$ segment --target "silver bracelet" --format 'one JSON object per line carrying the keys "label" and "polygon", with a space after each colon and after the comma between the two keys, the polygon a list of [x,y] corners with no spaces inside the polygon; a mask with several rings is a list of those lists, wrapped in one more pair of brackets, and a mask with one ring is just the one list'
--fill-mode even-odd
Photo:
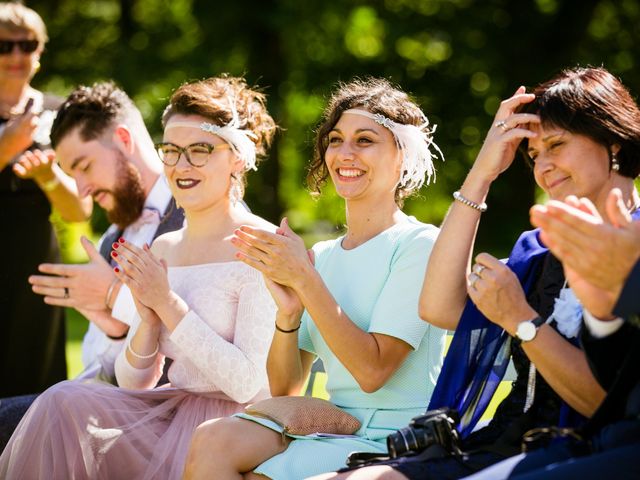
{"label": "silver bracelet", "polygon": [[158,354],[159,350],[159,342],[157,345],[155,351],[150,354],[146,355],[141,355],[135,352],[132,347],[131,345],[131,341],[129,341],[127,345],[130,353],[135,357],[139,359],[144,360],[150,359],[154,357]]}
{"label": "silver bracelet", "polygon": [[475,202],[464,197],[458,190],[453,193],[453,198],[457,201],[461,203],[482,213],[487,210],[487,205],[484,201],[481,205]]}

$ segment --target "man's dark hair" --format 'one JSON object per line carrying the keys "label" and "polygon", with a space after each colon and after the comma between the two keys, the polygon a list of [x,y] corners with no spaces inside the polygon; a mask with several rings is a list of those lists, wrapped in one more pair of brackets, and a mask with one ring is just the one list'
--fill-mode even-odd
{"label": "man's dark hair", "polygon": [[52,148],[56,148],[60,141],[74,129],[79,128],[80,137],[85,141],[92,140],[100,136],[117,121],[124,119],[129,112],[135,109],[133,102],[124,91],[111,82],[96,83],[91,86],[80,86],[70,94],[61,106],[53,123],[50,136]]}

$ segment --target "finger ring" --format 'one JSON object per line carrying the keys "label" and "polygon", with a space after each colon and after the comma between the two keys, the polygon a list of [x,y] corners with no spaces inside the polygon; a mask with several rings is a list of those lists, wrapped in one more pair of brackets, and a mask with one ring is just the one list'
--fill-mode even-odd
{"label": "finger ring", "polygon": [[485,266],[480,264],[476,264],[473,269],[473,273],[474,273],[479,277],[481,277],[481,274],[486,267]]}
{"label": "finger ring", "polygon": [[495,127],[498,127],[502,129],[504,131],[502,132],[506,132],[510,129],[507,126],[505,121],[497,121],[499,122],[495,123]]}
{"label": "finger ring", "polygon": [[64,287],[64,293],[63,298],[68,299],[69,297],[69,289],[68,287]]}
{"label": "finger ring", "polygon": [[479,278],[480,278],[477,274],[473,273],[472,272],[469,276],[469,285],[470,287],[475,289],[475,285]]}

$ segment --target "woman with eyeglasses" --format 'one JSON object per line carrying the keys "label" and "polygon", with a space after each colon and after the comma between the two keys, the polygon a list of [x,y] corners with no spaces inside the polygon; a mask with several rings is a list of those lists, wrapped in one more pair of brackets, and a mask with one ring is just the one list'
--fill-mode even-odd
{"label": "woman with eyeglasses", "polygon": [[[181,476],[189,442],[196,426],[206,420],[230,415],[243,409],[246,404],[270,397],[265,361],[274,329],[275,306],[259,271],[237,260],[231,239],[235,230],[244,224],[274,232],[276,227],[249,212],[240,202],[244,188],[244,172],[256,168],[258,157],[264,157],[277,127],[265,108],[265,95],[248,87],[242,78],[220,77],[183,85],[173,95],[163,117],[164,139],[157,147],[171,191],[184,210],[187,225],[182,229],[159,237],[151,247],[138,248],[121,239],[113,245],[112,257],[117,261],[116,274],[131,291],[138,313],[116,365],[116,377],[120,388],[98,383],[63,382],[44,392],[32,406],[0,458],[0,478],[174,479]],[[162,375],[165,359],[173,359],[168,371],[169,385],[153,389]]]}
{"label": "woman with eyeglasses", "polygon": [[[55,164],[52,151],[40,151],[49,146],[49,130],[60,101],[57,97],[44,94],[30,86],[30,82],[40,66],[39,60],[47,40],[46,28],[40,16],[34,11],[18,3],[3,3],[0,8],[0,222],[3,232],[0,242],[0,248],[6,252],[19,248],[19,255],[5,255],[0,273],[0,324],[3,334],[0,339],[0,398],[38,392],[67,377],[65,357],[65,329],[63,309],[46,304],[32,291],[27,279],[42,262],[60,262],[58,244],[53,227],[49,220],[52,205],[67,221],[82,221],[91,213],[91,199],[79,200],[74,182]],[[5,434],[0,424],[0,440]]]}

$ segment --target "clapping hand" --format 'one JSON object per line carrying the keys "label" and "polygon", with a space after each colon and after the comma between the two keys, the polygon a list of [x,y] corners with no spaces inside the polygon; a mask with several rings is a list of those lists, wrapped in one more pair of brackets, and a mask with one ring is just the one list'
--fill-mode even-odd
{"label": "clapping hand", "polygon": [[283,218],[280,226],[275,233],[247,226],[243,226],[235,232],[232,242],[239,250],[235,257],[262,272],[267,278],[281,285],[290,287],[294,289],[300,288],[307,274],[313,267],[312,258],[306,248],[302,239],[289,228],[287,218]]}
{"label": "clapping hand", "polygon": [[55,152],[52,150],[40,151],[42,150],[35,150],[31,151],[27,151],[21,155],[17,161],[13,166],[14,173],[19,177],[25,179],[33,179],[42,184],[55,179],[55,173],[53,169],[55,162]]}
{"label": "clapping hand", "polygon": [[3,155],[3,160],[7,162],[17,155],[29,148],[33,143],[33,135],[37,128],[38,124],[38,116],[29,109],[23,113],[16,115],[11,118],[6,122],[5,127],[0,136],[0,144]]}
{"label": "clapping hand", "polygon": [[32,285],[32,290],[36,293],[45,296],[44,300],[46,304],[90,310],[101,310],[105,308],[105,298],[108,290],[115,277],[110,266],[87,238],[83,236],[80,241],[89,258],[89,262],[81,265],[61,264],[43,264],[39,265],[39,271],[49,275],[31,275],[28,280]]}
{"label": "clapping hand", "polygon": [[619,190],[615,188],[608,196],[605,208],[610,223],[604,222],[593,204],[586,198],[567,197],[566,202],[550,201],[546,206],[538,205],[531,208],[531,221],[534,226],[541,228],[541,239],[562,262],[569,285],[587,310],[602,320],[614,318],[611,314],[629,273],[640,257],[640,222],[632,222]]}
{"label": "clapping hand", "polygon": [[[117,243],[113,244],[114,250],[110,253],[119,266],[115,270],[121,281],[130,288],[132,295],[139,305],[155,311],[158,306],[169,301],[170,297],[170,287],[168,279],[166,262],[162,259],[157,258],[146,244],[141,248],[137,247],[121,238]],[[143,308],[138,308],[141,315],[150,313]]]}

